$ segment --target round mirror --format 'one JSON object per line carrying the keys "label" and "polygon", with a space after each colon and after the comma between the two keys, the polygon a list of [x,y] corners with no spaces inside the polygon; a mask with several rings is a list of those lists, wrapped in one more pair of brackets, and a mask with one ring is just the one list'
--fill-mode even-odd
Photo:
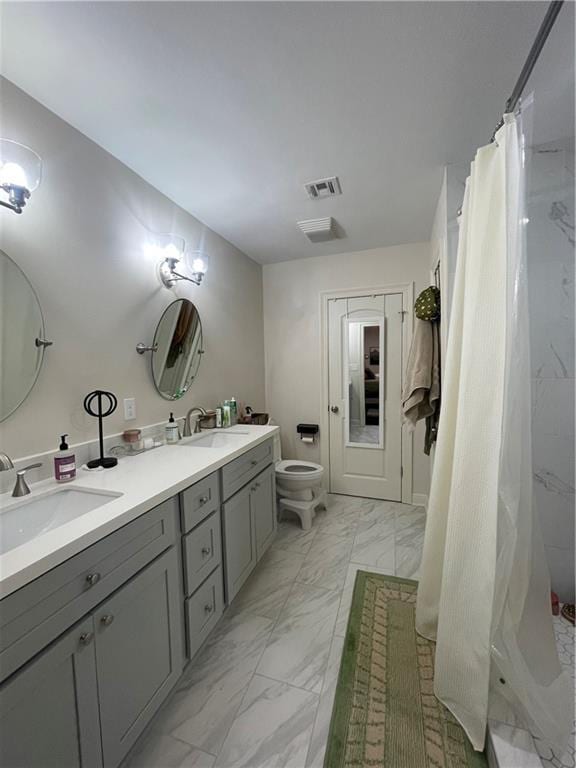
{"label": "round mirror", "polygon": [[193,303],[186,299],[178,299],[169,305],[163,314],[157,326],[153,342],[152,365],[153,380],[158,391],[165,399],[174,400],[181,398],[186,392],[196,376],[203,352],[202,345],[202,328],[199,314]]}
{"label": "round mirror", "polygon": [[25,275],[10,257],[0,250],[0,421],[4,420],[18,408],[26,398],[35,384],[43,361],[44,347],[40,342],[44,340],[44,324],[40,305],[36,293]]}

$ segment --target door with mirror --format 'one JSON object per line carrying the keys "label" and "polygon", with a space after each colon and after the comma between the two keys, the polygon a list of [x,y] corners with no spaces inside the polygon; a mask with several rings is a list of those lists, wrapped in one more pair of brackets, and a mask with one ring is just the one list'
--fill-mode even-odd
{"label": "door with mirror", "polygon": [[400,408],[402,373],[402,293],[330,299],[328,303],[328,391],[330,414],[330,491],[338,493],[400,501],[402,486],[402,429]]}

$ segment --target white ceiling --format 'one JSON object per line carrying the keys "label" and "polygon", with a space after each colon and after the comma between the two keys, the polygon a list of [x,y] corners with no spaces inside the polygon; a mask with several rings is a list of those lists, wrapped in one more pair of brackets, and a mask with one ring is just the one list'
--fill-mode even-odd
{"label": "white ceiling", "polygon": [[[428,239],[444,163],[469,159],[476,147],[489,139],[544,15],[548,3],[532,2],[469,2],[44,2],[2,2],[2,69],[5,76],[121,160],[157,188],[259,262],[264,263]],[[297,228],[296,220],[333,215],[343,230],[343,239],[312,245]],[[309,201],[303,183],[329,174],[340,176],[344,195],[333,199]]]}

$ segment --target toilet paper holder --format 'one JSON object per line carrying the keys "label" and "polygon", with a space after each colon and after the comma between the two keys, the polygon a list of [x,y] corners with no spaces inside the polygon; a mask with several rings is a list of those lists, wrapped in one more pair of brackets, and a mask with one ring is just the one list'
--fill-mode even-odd
{"label": "toilet paper holder", "polygon": [[300,438],[303,442],[312,443],[316,440],[315,439],[319,432],[319,428],[318,424],[313,424],[301,423],[297,425],[297,431],[300,436]]}

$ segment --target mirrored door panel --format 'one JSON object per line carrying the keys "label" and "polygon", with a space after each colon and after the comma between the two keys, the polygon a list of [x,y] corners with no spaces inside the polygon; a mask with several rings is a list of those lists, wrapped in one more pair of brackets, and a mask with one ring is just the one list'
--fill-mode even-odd
{"label": "mirrored door panel", "polygon": [[382,447],[383,437],[383,396],[382,392],[384,379],[380,363],[386,361],[383,346],[385,337],[383,319],[377,320],[348,319],[347,344],[347,371],[348,408],[346,418],[347,441],[349,445],[355,444]]}

